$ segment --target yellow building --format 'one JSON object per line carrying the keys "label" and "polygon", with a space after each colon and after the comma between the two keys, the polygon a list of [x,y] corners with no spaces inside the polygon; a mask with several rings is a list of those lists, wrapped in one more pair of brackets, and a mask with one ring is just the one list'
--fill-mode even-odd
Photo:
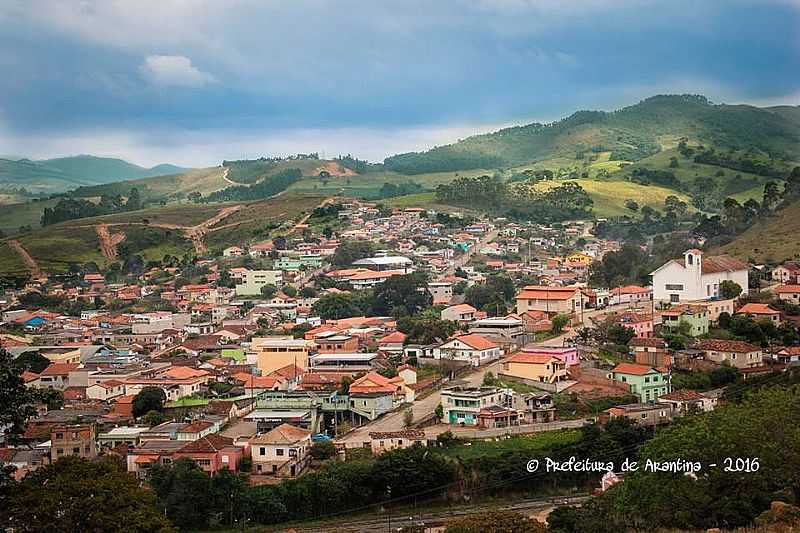
{"label": "yellow building", "polygon": [[545,354],[524,353],[520,352],[509,357],[504,363],[503,375],[505,375],[534,382],[547,383],[553,383],[567,379],[567,375],[566,364],[554,356]]}
{"label": "yellow building", "polygon": [[564,257],[564,264],[567,266],[572,266],[587,267],[591,265],[593,261],[593,258],[586,254],[577,252],[568,255]]}
{"label": "yellow building", "polygon": [[291,336],[256,337],[252,341],[252,350],[256,353],[257,366],[263,376],[290,365],[295,365],[304,371],[308,370],[309,353],[316,346],[313,341],[302,339],[295,339]]}

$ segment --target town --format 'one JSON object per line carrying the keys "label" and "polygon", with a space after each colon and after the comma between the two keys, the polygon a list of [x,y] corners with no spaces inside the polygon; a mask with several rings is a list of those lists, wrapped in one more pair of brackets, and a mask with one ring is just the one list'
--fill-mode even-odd
{"label": "town", "polygon": [[800,0],[670,1],[439,0],[435,2],[151,0],[0,0],[0,243],[0,533],[787,533],[800,531],[800,56]]}
{"label": "town", "polygon": [[63,457],[119,457],[128,472],[143,480],[186,459],[212,478],[224,471],[247,473],[250,485],[272,485],[319,469],[321,464],[416,447],[570,430],[624,419],[646,428],[668,425],[686,414],[711,411],[726,400],[725,387],[787,372],[800,362],[800,263],[791,261],[769,268],[691,248],[652,271],[650,285],[596,286],[592,270],[622,252],[622,243],[593,237],[591,222],[528,224],[411,207],[401,209],[333,196],[272,240],[239,242],[220,253],[165,267],[153,264],[122,276],[87,265],[63,275],[41,275],[3,294],[1,346],[29,390],[37,392],[36,412],[21,422],[20,433],[0,451],[18,481]]}

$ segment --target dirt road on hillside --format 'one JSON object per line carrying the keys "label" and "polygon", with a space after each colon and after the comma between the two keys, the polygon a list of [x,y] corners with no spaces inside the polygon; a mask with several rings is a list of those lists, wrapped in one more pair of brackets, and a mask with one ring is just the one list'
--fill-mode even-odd
{"label": "dirt road on hillside", "polygon": [[12,247],[21,258],[28,268],[33,277],[39,277],[42,273],[40,268],[37,263],[19,241],[13,239],[8,241],[9,246]]}
{"label": "dirt road on hillside", "polygon": [[108,225],[102,223],[95,226],[95,229],[100,241],[101,251],[106,258],[110,260],[116,260],[118,255],[117,248],[118,244],[125,240],[126,236],[124,233],[110,233]]}

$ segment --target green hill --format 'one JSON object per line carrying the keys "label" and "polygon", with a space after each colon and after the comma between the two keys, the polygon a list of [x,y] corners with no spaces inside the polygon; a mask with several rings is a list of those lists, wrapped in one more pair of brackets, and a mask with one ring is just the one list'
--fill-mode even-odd
{"label": "green hill", "polygon": [[173,165],[163,164],[150,168],[141,167],[119,159],[98,157],[87,155],[76,156],[36,161],[25,159],[0,159],[0,185],[23,187],[32,192],[43,194],[60,193],[82,186],[101,184],[131,179],[183,172],[187,170]]}
{"label": "green hill", "polygon": [[720,247],[717,251],[735,256],[743,260],[751,260],[758,263],[763,262],[776,263],[788,259],[800,259],[800,244],[797,239],[800,234],[800,200],[777,212],[768,219],[760,221],[729,243]]}
{"label": "green hill", "polygon": [[539,160],[561,158],[576,159],[587,153],[610,152],[611,161],[638,161],[675,145],[678,138],[686,137],[692,142],[738,150],[747,149],[764,153],[775,159],[800,160],[800,123],[794,119],[795,108],[763,109],[746,105],[714,105],[701,95],[663,95],[649,98],[637,104],[613,112],[593,111],[579,111],[564,119],[550,124],[537,123],[508,128],[492,133],[470,137],[454,144],[437,147],[425,152],[399,154],[385,159],[386,169],[405,174],[411,174],[515,166]]}

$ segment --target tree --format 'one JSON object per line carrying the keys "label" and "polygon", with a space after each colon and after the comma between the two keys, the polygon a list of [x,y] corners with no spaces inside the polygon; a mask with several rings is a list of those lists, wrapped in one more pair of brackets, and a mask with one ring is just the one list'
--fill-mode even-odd
{"label": "tree", "polygon": [[410,274],[393,276],[388,278],[375,289],[373,310],[376,315],[391,315],[397,317],[409,315],[415,315],[432,304],[432,297],[427,288],[428,279],[426,274],[421,272],[415,272]]}
{"label": "tree", "polygon": [[639,209],[639,205],[636,201],[632,199],[629,199],[625,201],[625,207],[629,210],[633,212],[637,212]]}
{"label": "tree", "polygon": [[731,280],[723,280],[720,284],[719,291],[720,289],[720,294],[723,299],[732,299],[737,297],[741,294],[743,289],[740,285],[735,282]]}
{"label": "tree", "polygon": [[41,467],[28,475],[9,492],[8,501],[0,507],[0,522],[16,531],[23,532],[45,531],[128,532],[158,532],[165,533],[175,531],[156,505],[156,500],[152,492],[140,486],[140,482],[128,473],[111,457],[90,461],[75,457],[65,457],[50,465]]}
{"label": "tree", "polygon": [[569,315],[563,314],[559,314],[552,318],[552,327],[551,331],[555,334],[560,334],[564,328],[570,321]]}
{"label": "tree", "polygon": [[35,399],[32,391],[26,387],[19,368],[15,365],[11,355],[5,350],[0,347],[0,430],[12,437],[22,433],[27,419],[37,414],[32,404]]}
{"label": "tree", "polygon": [[312,445],[309,452],[314,459],[319,460],[326,460],[335,457],[337,452],[335,443],[330,440],[322,440],[324,441],[317,442]]}
{"label": "tree", "polygon": [[324,295],[312,305],[312,312],[317,315],[326,320],[334,320],[361,315],[360,308],[353,303],[352,299],[349,295],[332,293]]}
{"label": "tree", "polygon": [[193,461],[187,458],[180,458],[172,465],[167,467],[157,463],[151,470],[149,481],[158,499],[159,508],[164,509],[167,516],[173,523],[182,529],[201,529],[207,526],[211,510],[210,477]]}
{"label": "tree", "polygon": [[535,520],[529,518],[521,513],[505,511],[489,511],[471,515],[448,522],[445,529],[445,533],[544,533],[548,531],[547,527]]}
{"label": "tree", "polygon": [[22,372],[26,370],[34,373],[39,374],[50,365],[50,360],[45,357],[38,351],[34,350],[24,352],[16,357],[14,361],[15,366]]}
{"label": "tree", "polygon": [[136,396],[133,401],[133,413],[135,417],[141,416],[151,411],[161,411],[166,401],[166,396],[162,388],[156,387],[144,387]]}
{"label": "tree", "polygon": [[420,315],[412,317],[411,316],[401,317],[397,322],[397,330],[406,334],[405,344],[420,344],[427,345],[445,341],[457,331],[459,326],[455,321],[442,320],[428,311]]}
{"label": "tree", "polygon": [[278,288],[273,284],[266,284],[261,287],[260,292],[262,296],[266,299],[270,299],[274,297],[278,290]]}
{"label": "tree", "polygon": [[354,241],[345,241],[337,247],[335,252],[331,258],[332,264],[339,267],[351,266],[353,262],[372,256],[374,250],[372,244],[365,241]]}
{"label": "tree", "polygon": [[289,285],[287,285],[282,288],[282,292],[286,295],[293,298],[297,296],[298,295],[298,291],[296,287]]}
{"label": "tree", "polygon": [[408,408],[404,410],[403,415],[403,419],[404,427],[408,428],[412,426],[414,418],[412,408]]}
{"label": "tree", "polygon": [[313,298],[317,296],[317,290],[313,287],[307,285],[303,287],[300,291],[300,296],[304,298]]}

